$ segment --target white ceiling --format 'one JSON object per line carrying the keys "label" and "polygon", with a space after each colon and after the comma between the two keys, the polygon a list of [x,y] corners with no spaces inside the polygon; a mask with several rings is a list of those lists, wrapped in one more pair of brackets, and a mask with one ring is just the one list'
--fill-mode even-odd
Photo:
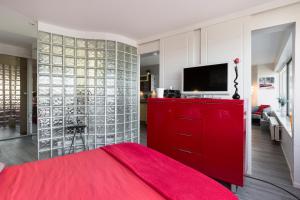
{"label": "white ceiling", "polygon": [[286,24],[288,25],[282,25],[269,28],[263,29],[253,32],[252,37],[252,65],[277,64],[276,63],[284,46],[286,41],[287,41],[292,25],[290,24]]}
{"label": "white ceiling", "polygon": [[17,11],[33,20],[39,20],[48,23],[69,28],[85,31],[104,32],[108,32],[123,35],[133,39],[140,40],[158,34],[170,31],[177,29],[207,20],[219,17],[274,1],[275,0],[228,0],[224,1],[216,0],[150,0],[90,0],[86,1],[62,0],[1,0],[1,4],[9,8]]}

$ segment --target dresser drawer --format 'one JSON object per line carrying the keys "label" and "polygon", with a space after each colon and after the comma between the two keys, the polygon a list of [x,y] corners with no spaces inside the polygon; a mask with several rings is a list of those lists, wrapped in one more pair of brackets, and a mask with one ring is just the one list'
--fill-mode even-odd
{"label": "dresser drawer", "polygon": [[186,150],[188,149],[172,147],[171,151],[169,156],[181,162],[186,165],[196,169],[202,171],[202,166],[203,168],[202,161],[202,155],[198,153],[192,151]]}

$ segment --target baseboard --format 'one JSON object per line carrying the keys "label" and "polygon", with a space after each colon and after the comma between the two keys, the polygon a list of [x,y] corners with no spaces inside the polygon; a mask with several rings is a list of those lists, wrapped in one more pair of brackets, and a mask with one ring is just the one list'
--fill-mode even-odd
{"label": "baseboard", "polygon": [[294,184],[295,185],[293,177],[293,175],[291,167],[286,155],[286,154],[282,145],[282,142],[281,145],[280,144],[283,153],[284,155],[284,157],[288,166],[289,170],[290,177],[292,181],[294,187],[295,187]]}
{"label": "baseboard", "polygon": [[296,188],[300,189],[300,183],[294,182],[293,180],[293,186]]}

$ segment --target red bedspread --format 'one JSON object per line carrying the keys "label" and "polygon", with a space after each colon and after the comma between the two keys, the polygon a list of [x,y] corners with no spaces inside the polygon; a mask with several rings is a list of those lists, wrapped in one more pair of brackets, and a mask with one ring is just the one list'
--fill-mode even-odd
{"label": "red bedspread", "polygon": [[10,200],[36,200],[34,199],[51,200],[79,199],[88,200],[98,199],[109,200],[149,200],[174,199],[220,200],[226,200],[237,199],[232,193],[211,179],[161,154],[142,146],[135,144],[121,144],[104,147],[105,148],[93,150],[47,160],[28,163],[21,165],[9,167],[0,173],[0,199]]}

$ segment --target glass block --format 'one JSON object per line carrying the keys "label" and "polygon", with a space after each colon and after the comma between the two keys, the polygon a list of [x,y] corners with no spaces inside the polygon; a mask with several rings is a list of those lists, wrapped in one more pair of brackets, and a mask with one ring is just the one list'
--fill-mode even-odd
{"label": "glass block", "polygon": [[107,69],[106,72],[106,77],[109,78],[115,78],[115,70],[113,69]]}
{"label": "glass block", "polygon": [[132,71],[137,72],[137,64],[132,64]]}
{"label": "glass block", "polygon": [[95,58],[96,57],[96,53],[95,50],[88,50],[87,55],[88,53],[88,58]]}
{"label": "glass block", "polygon": [[130,123],[125,123],[125,130],[126,132],[131,130],[130,125]]}
{"label": "glass block", "polygon": [[105,68],[105,60],[96,60],[96,67],[99,68]]}
{"label": "glass block", "polygon": [[53,118],[52,125],[54,127],[59,127],[63,126],[63,118],[59,117],[61,118]]}
{"label": "glass block", "polygon": [[65,48],[65,56],[67,56],[74,57],[75,55],[75,49],[73,48]]}
{"label": "glass block", "polygon": [[97,48],[100,49],[105,49],[106,47],[106,41],[104,40],[98,40],[97,43]]}
{"label": "glass block", "polygon": [[64,94],[63,93],[63,88],[61,87],[52,87],[52,95],[56,95],[56,96]]}
{"label": "glass block", "polygon": [[76,111],[77,115],[85,115],[85,106],[77,106]]}
{"label": "glass block", "polygon": [[88,48],[91,49],[95,49],[97,45],[96,42],[96,40],[89,40],[88,43]]}
{"label": "glass block", "polygon": [[39,54],[39,63],[44,64],[50,64],[50,56],[46,54]]}
{"label": "glass block", "polygon": [[130,71],[131,71],[131,63],[125,63],[125,70]]}
{"label": "glass block", "polygon": [[115,67],[115,60],[107,60],[107,64],[106,62],[107,66],[106,64],[107,68],[111,68],[114,69]]}
{"label": "glass block", "polygon": [[117,99],[117,105],[124,105],[124,97],[120,96],[118,96]]}
{"label": "glass block", "polygon": [[85,105],[85,97],[77,97],[77,105]]}
{"label": "glass block", "polygon": [[54,97],[53,96],[52,101],[53,106],[62,106],[63,104],[63,98],[61,97]]}
{"label": "glass block", "polygon": [[118,52],[119,51],[125,51],[125,47],[124,43],[122,43],[118,42],[117,45]]}
{"label": "glass block", "polygon": [[107,41],[107,49],[112,49],[113,51],[116,47],[116,42],[114,41]]}
{"label": "glass block", "polygon": [[63,137],[63,128],[54,128],[52,132],[52,136],[55,137]]}
{"label": "glass block", "polygon": [[95,106],[88,106],[87,110],[88,109],[87,111],[89,115],[95,115]]}
{"label": "glass block", "polygon": [[129,45],[125,45],[125,52],[127,53],[131,53],[131,47]]}
{"label": "glass block", "polygon": [[73,105],[75,104],[74,97],[68,97],[70,96],[66,97],[65,98],[65,104],[66,106]]}
{"label": "glass block", "polygon": [[87,81],[87,85],[90,86],[94,86],[95,84],[95,79],[93,78],[89,78],[85,81]]}
{"label": "glass block", "polygon": [[49,150],[51,147],[51,140],[42,140],[40,141],[39,142],[39,147],[40,151]]}
{"label": "glass block", "polygon": [[105,116],[96,116],[96,124],[105,124]]}
{"label": "glass block", "polygon": [[50,83],[50,77],[48,76],[39,76],[39,84],[44,85],[49,85]]}
{"label": "glass block", "polygon": [[106,100],[106,105],[115,105],[115,98],[113,97],[107,97]]}
{"label": "glass block", "polygon": [[75,92],[74,87],[65,87],[64,90],[64,94],[70,96],[76,95],[75,94]]}
{"label": "glass block", "polygon": [[117,58],[118,60],[123,61],[124,61],[125,56],[124,53],[125,52],[122,52],[118,51]]}
{"label": "glass block", "polygon": [[76,52],[77,57],[80,57],[85,58],[86,56],[86,50],[84,49],[77,49]]}
{"label": "glass block", "polygon": [[102,78],[106,77],[105,76],[105,70],[103,69],[96,69],[96,76]]}
{"label": "glass block", "polygon": [[106,125],[106,132],[107,134],[111,134],[115,133],[115,125]]}
{"label": "glass block", "polygon": [[53,45],[52,52],[53,54],[62,55],[63,53],[63,48],[64,47],[60,46]]}
{"label": "glass block", "polygon": [[83,87],[78,87],[77,86],[76,91],[77,96],[84,96],[85,94],[85,88]]}
{"label": "glass block", "polygon": [[99,106],[97,106],[96,109],[96,115],[105,115],[105,107]]}
{"label": "glass block", "polygon": [[133,54],[132,59],[132,63],[137,63],[137,56],[134,56]]}
{"label": "glass block", "polygon": [[131,128],[133,129],[137,129],[138,127],[138,126],[137,122],[131,122]]}
{"label": "glass block", "polygon": [[39,139],[49,139],[51,136],[51,130],[49,129],[41,129],[43,130],[39,130]]}
{"label": "glass block", "polygon": [[77,86],[84,86],[85,84],[85,78],[78,78],[76,79],[77,83]]}
{"label": "glass block", "polygon": [[87,76],[92,77],[96,76],[95,75],[95,69],[87,69]]}
{"label": "glass block", "polygon": [[40,31],[39,34],[39,41],[42,42],[46,43],[50,43],[51,39],[51,34],[49,33]]}
{"label": "glass block", "polygon": [[71,37],[64,37],[64,45],[67,46],[74,47],[75,45],[75,39]]}
{"label": "glass block", "polygon": [[104,59],[105,57],[105,51],[103,50],[97,50],[96,53],[97,58]]}
{"label": "glass block", "polygon": [[115,106],[107,106],[106,109],[106,114],[109,115],[115,114]]}
{"label": "glass block", "polygon": [[106,79],[106,85],[109,87],[114,87],[115,85],[115,80],[113,79]]}
{"label": "glass block", "polygon": [[44,53],[45,53],[49,54],[50,52],[50,46],[51,45],[47,44],[40,43],[39,46],[39,52]]}
{"label": "glass block", "polygon": [[40,94],[38,95],[49,96],[50,94],[50,87],[41,87],[40,85],[39,89],[38,93]]}
{"label": "glass block", "polygon": [[96,104],[95,103],[95,97],[90,96],[88,97],[87,98],[87,104],[92,105]]}
{"label": "glass block", "polygon": [[115,94],[115,88],[106,88],[106,95],[110,96],[114,96]]}
{"label": "glass block", "polygon": [[104,87],[104,79],[96,79],[96,85],[100,87]]}
{"label": "glass block", "polygon": [[57,139],[53,139],[52,142],[52,148],[58,148],[63,146],[63,139],[61,138],[55,138]]}
{"label": "glass block", "polygon": [[118,66],[117,64],[118,70],[124,70],[125,66],[125,63],[121,61],[118,61]]}
{"label": "glass block", "polygon": [[85,75],[85,68],[77,68],[76,71],[76,75],[79,77],[84,77]]}
{"label": "glass block", "polygon": [[124,114],[124,106],[117,106],[117,114]]}
{"label": "glass block", "polygon": [[117,133],[124,133],[124,124],[117,124]]}
{"label": "glass block", "polygon": [[77,122],[77,121],[75,117],[74,116],[66,115],[65,116],[65,126],[71,126],[78,123]]}
{"label": "glass block", "polygon": [[94,96],[95,94],[95,88],[87,88],[87,95],[90,96]]}
{"label": "glass block", "polygon": [[63,71],[63,68],[59,66],[53,66],[52,69],[52,74],[55,75],[62,75]]}
{"label": "glass block", "polygon": [[70,76],[76,75],[75,74],[75,68],[71,67],[65,67],[65,75]]}
{"label": "glass block", "polygon": [[86,40],[82,39],[76,39],[76,44],[77,48],[86,48]]}
{"label": "glass block", "polygon": [[115,124],[115,115],[107,115],[106,118],[106,124]]}
{"label": "glass block", "polygon": [[63,36],[61,35],[57,35],[53,34],[52,37],[52,42],[53,44],[62,45],[63,43]]}
{"label": "glass block", "polygon": [[103,136],[97,136],[96,140],[97,142],[97,144],[104,144],[105,142],[105,137]]}
{"label": "glass block", "polygon": [[117,90],[117,96],[124,96],[125,95],[124,92],[124,88],[118,87]]}
{"label": "glass block", "polygon": [[50,107],[41,107],[39,108],[38,109],[38,117],[42,118],[46,117],[50,117],[51,113],[50,111]]}
{"label": "glass block", "polygon": [[44,128],[48,128],[49,130],[50,126],[50,119],[48,118],[41,118],[37,119],[39,120],[39,128],[46,129]]}
{"label": "glass block", "polygon": [[53,62],[52,60],[53,65],[62,65],[63,63],[63,57],[59,56],[52,56]]}
{"label": "glass block", "polygon": [[131,120],[131,114],[125,114],[125,122],[130,122]]}
{"label": "glass block", "polygon": [[53,76],[55,77],[52,77],[52,84],[55,85],[62,85],[62,77],[57,76]]}
{"label": "glass block", "polygon": [[63,108],[61,107],[53,107],[52,110],[52,116],[56,116],[54,117],[59,116],[63,116]]}
{"label": "glass block", "polygon": [[99,96],[104,96],[105,95],[105,91],[104,88],[96,88],[96,95]]}
{"label": "glass block", "polygon": [[66,107],[65,108],[65,116],[74,115],[75,113],[75,108],[72,106],[68,106]]}
{"label": "glass block", "polygon": [[96,105],[100,105],[104,106],[105,104],[105,98],[103,97],[96,97]]}
{"label": "glass block", "polygon": [[87,63],[88,65],[88,67],[95,67],[95,60],[93,59],[89,59]]}
{"label": "glass block", "polygon": [[64,80],[64,84],[70,86],[75,85],[75,79],[72,77],[65,77]]}
{"label": "glass block", "polygon": [[125,56],[125,62],[127,62],[131,63],[131,55],[126,53]]}
{"label": "glass block", "polygon": [[50,106],[50,97],[38,97],[38,105],[41,106]]}
{"label": "glass block", "polygon": [[106,58],[109,59],[114,60],[116,55],[115,56],[115,51],[108,50],[107,52],[106,50]]}
{"label": "glass block", "polygon": [[117,115],[117,123],[124,123],[124,115]]}
{"label": "glass block", "polygon": [[75,66],[75,59],[73,58],[66,57],[65,60],[65,66]]}
{"label": "glass block", "polygon": [[39,154],[38,152],[39,156],[39,160],[43,160],[51,158],[51,151],[40,150]]}

